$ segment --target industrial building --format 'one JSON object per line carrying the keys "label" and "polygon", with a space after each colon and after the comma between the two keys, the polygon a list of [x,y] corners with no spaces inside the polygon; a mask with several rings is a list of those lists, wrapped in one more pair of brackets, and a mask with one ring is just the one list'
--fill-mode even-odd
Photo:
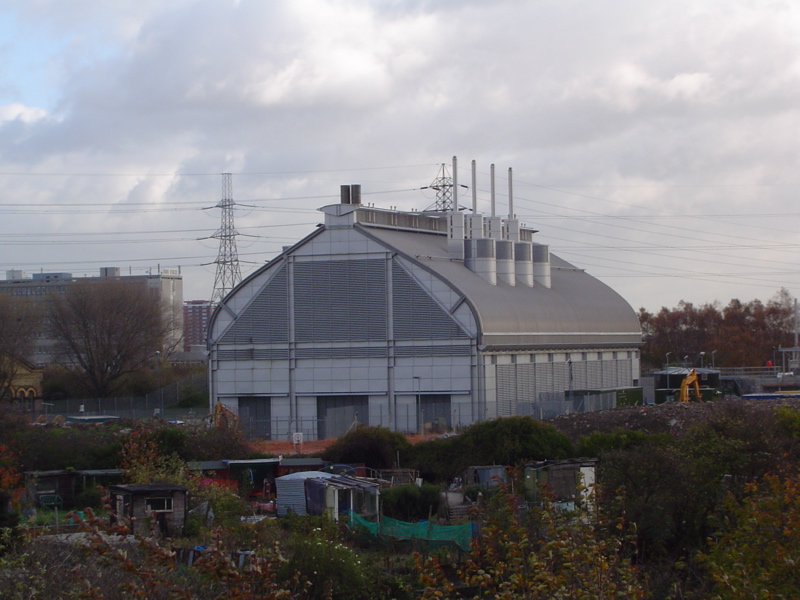
{"label": "industrial building", "polygon": [[460,209],[455,194],[448,210],[405,212],[362,205],[359,185],[342,186],[341,203],[323,207],[324,223],[241,282],[216,308],[209,327],[209,372],[212,404],[218,401],[239,415],[240,422],[261,437],[277,439],[319,439],[341,435],[357,422],[409,433],[450,429],[497,417],[521,414],[543,417],[561,413],[612,407],[618,391],[638,386],[641,333],[636,313],[620,295],[581,269],[551,254],[547,246],[534,242],[536,231],[521,224],[513,213],[510,175],[508,216],[496,217],[493,193],[490,216],[479,214],[474,191],[472,211]]}

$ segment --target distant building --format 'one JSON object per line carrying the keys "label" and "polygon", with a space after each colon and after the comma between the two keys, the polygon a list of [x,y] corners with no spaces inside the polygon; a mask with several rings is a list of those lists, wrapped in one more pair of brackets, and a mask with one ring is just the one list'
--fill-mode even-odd
{"label": "distant building", "polygon": [[25,401],[28,405],[33,406],[33,401],[41,399],[43,373],[42,369],[37,368],[25,360],[15,359],[13,366],[13,376],[6,390],[0,390],[0,398],[5,400],[12,399],[19,401]]}
{"label": "distant building", "polygon": [[[27,298],[36,303],[43,305],[51,294],[64,293],[70,285],[89,282],[100,282],[115,279],[134,285],[146,286],[162,303],[172,321],[170,328],[174,337],[167,344],[176,346],[180,344],[183,333],[183,281],[178,269],[172,268],[162,268],[155,274],[133,275],[121,275],[119,267],[102,267],[99,276],[89,277],[76,277],[71,273],[62,272],[52,273],[34,273],[29,279],[23,271],[12,270],[6,272],[6,280],[0,282],[0,294],[7,294]],[[55,341],[47,336],[45,329],[38,333],[33,356],[27,358],[34,366],[41,367],[56,363]]]}
{"label": "distant building", "polygon": [[213,308],[213,304],[207,300],[190,300],[183,303],[184,350],[190,351],[192,346],[201,346],[205,348],[207,337],[207,331],[210,318]]}

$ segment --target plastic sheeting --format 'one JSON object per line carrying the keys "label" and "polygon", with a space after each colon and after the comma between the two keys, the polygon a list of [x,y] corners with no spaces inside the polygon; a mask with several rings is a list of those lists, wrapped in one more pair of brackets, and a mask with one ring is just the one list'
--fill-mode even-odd
{"label": "plastic sheeting", "polygon": [[366,520],[351,511],[349,517],[349,528],[366,532],[376,538],[388,538],[392,540],[413,542],[431,548],[453,545],[465,551],[469,551],[474,534],[472,523],[465,523],[460,525],[444,526],[433,523],[429,521],[425,522],[411,523],[383,517],[380,522],[374,523]]}

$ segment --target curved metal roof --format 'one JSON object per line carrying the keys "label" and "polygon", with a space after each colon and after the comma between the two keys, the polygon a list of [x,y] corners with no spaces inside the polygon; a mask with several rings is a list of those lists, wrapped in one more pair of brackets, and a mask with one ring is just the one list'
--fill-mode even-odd
{"label": "curved metal roof", "polygon": [[461,293],[473,308],[480,323],[481,336],[480,343],[486,346],[611,346],[632,346],[641,344],[641,329],[635,311],[620,295],[602,282],[551,253],[551,289],[541,286],[509,285],[499,280],[494,286],[464,266],[463,262],[449,258],[446,236],[418,231],[398,230],[356,225],[359,230],[436,274]]}

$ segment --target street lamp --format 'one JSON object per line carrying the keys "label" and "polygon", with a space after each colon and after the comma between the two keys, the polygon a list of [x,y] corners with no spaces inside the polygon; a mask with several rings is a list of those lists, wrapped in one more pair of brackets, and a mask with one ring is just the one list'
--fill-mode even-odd
{"label": "street lamp", "polygon": [[669,382],[669,358],[671,354],[671,352],[666,352],[666,365],[665,369],[666,373],[666,385],[668,389],[670,387]]}
{"label": "street lamp", "polygon": [[415,384],[416,397],[417,427],[417,433],[420,434],[422,433],[422,424],[423,422],[421,412],[420,382],[420,377],[414,375],[413,379]]}
{"label": "street lamp", "polygon": [[160,418],[164,419],[164,402],[162,382],[160,356],[161,352],[157,350],[154,355],[156,359],[157,377],[157,384],[159,389],[160,399],[160,408],[159,410]]}

